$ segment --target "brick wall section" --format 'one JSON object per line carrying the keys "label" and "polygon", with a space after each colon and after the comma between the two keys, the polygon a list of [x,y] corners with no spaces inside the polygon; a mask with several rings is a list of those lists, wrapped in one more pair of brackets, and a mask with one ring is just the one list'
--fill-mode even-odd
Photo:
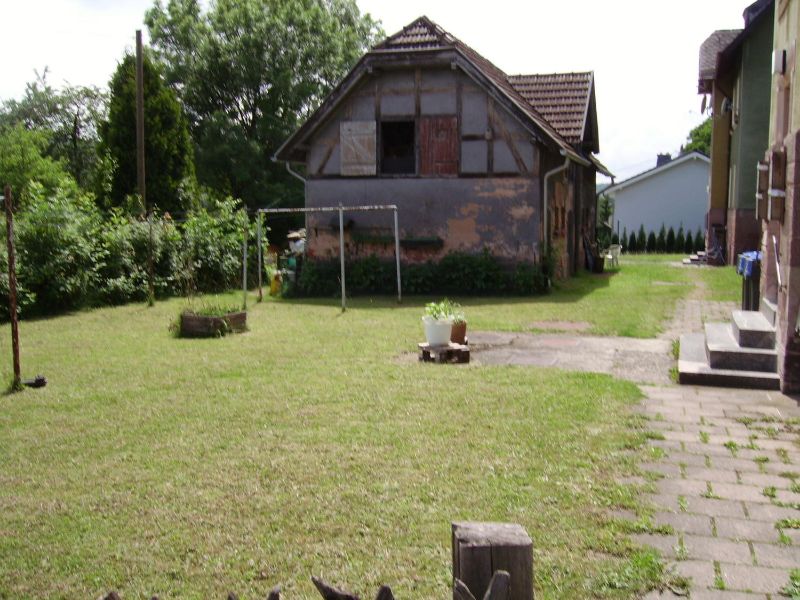
{"label": "brick wall section", "polygon": [[727,216],[727,233],[726,256],[728,264],[735,265],[739,254],[745,251],[757,250],[760,246],[761,227],[760,221],[756,219],[754,210],[750,209],[729,209]]}
{"label": "brick wall section", "polygon": [[800,130],[796,130],[787,140],[786,146],[787,158],[787,175],[785,215],[781,228],[780,249],[781,269],[784,280],[778,295],[777,333],[776,337],[779,356],[779,372],[782,382],[782,390],[786,393],[800,393],[800,337],[794,333],[800,307]]}

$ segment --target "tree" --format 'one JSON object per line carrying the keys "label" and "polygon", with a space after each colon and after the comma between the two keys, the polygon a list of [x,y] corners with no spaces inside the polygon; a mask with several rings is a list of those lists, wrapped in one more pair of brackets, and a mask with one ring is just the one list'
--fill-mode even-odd
{"label": "tree", "polygon": [[[160,71],[145,51],[144,60],[145,165],[147,203],[169,212],[179,211],[188,207],[182,205],[180,185],[194,174],[192,146],[187,121],[175,93],[165,85]],[[108,118],[101,126],[101,150],[111,157],[111,182],[110,197],[105,200],[108,206],[125,206],[127,196],[137,194],[136,131],[136,106],[135,57],[127,53],[111,79]]]}
{"label": "tree", "polygon": [[383,33],[369,15],[361,15],[354,0],[216,0],[205,12],[198,0],[171,0],[165,5],[157,0],[145,17],[153,45],[165,67],[167,80],[179,93],[185,105],[195,145],[198,180],[221,192],[243,199],[249,207],[260,207],[273,203],[298,206],[303,200],[303,187],[280,165],[273,164],[271,157],[302,119],[311,113],[345,73]]}
{"label": "tree", "polygon": [[27,201],[32,184],[39,184],[46,193],[52,193],[59,187],[75,188],[75,183],[65,171],[61,163],[44,155],[49,141],[47,133],[43,131],[28,130],[21,123],[12,127],[0,128],[0,135],[2,139],[0,146],[0,188],[6,185],[11,186],[12,192],[20,205],[24,205]]}
{"label": "tree", "polygon": [[662,222],[662,225],[657,236],[656,241],[655,252],[662,253],[666,252],[666,229],[664,224]]}
{"label": "tree", "polygon": [[690,131],[685,143],[681,148],[681,154],[685,154],[694,151],[698,151],[710,157],[711,149],[712,125],[712,117],[708,117],[705,121]]}
{"label": "tree", "polygon": [[623,227],[623,232],[620,241],[622,251],[625,252],[628,250],[628,240],[629,240],[626,227]]}
{"label": "tree", "polygon": [[666,240],[666,252],[671,253],[676,252],[676,241],[675,232],[673,228],[674,227],[670,227],[667,233]]}
{"label": "tree", "polygon": [[698,228],[694,241],[694,251],[705,251],[705,239],[701,229]]}
{"label": "tree", "polygon": [[627,249],[628,252],[634,253],[638,251],[638,241],[635,232],[632,231],[628,240],[628,244]]}
{"label": "tree", "polygon": [[646,245],[646,249],[647,253],[652,253],[656,252],[657,248],[657,241],[656,234],[651,230],[647,237]]}
{"label": "tree", "polygon": [[640,227],[636,237],[637,243],[637,250],[640,252],[645,252],[647,249],[647,234],[642,224]]}
{"label": "tree", "polygon": [[0,108],[0,129],[20,125],[27,129],[44,133],[48,138],[42,149],[43,155],[58,161],[63,161],[64,167],[81,187],[86,188],[92,183],[97,161],[96,149],[99,139],[99,124],[105,117],[107,96],[104,92],[95,87],[65,85],[60,89],[53,88],[47,81],[47,68],[42,74],[36,73],[36,80],[27,84],[24,97],[20,100],[8,100]]}
{"label": "tree", "polygon": [[685,233],[682,224],[679,228],[674,244],[675,252],[681,253],[685,251],[686,241]]}

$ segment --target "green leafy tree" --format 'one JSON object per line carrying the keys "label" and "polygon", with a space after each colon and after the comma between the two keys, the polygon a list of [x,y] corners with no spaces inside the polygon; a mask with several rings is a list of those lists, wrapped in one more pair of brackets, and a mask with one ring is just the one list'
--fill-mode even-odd
{"label": "green leafy tree", "polygon": [[711,148],[712,128],[712,117],[709,117],[702,123],[690,131],[685,143],[681,148],[681,154],[685,154],[694,151],[698,151],[710,157]]}
{"label": "green leafy tree", "polygon": [[[192,148],[187,121],[175,93],[165,84],[160,71],[145,51],[144,61],[145,165],[147,203],[170,213],[188,208],[181,203],[180,186],[188,178],[192,178],[194,172]],[[102,152],[107,153],[110,171],[110,184],[109,197],[105,199],[108,206],[126,206],[126,197],[137,193],[136,130],[136,104],[135,57],[128,53],[119,65],[111,80],[108,120],[101,125]]]}
{"label": "green leafy tree", "polygon": [[42,74],[37,73],[34,81],[27,84],[25,94],[21,100],[11,100],[4,102],[0,108],[0,129],[21,125],[27,129],[45,134],[46,142],[42,148],[42,155],[63,163],[66,170],[83,189],[90,187],[93,181],[98,157],[96,149],[99,141],[99,123],[105,118],[107,94],[95,87],[65,85],[60,89],[53,88],[47,81],[47,68]]}
{"label": "green leafy tree", "polygon": [[277,202],[283,205],[300,205],[304,199],[302,185],[288,174],[283,165],[273,164],[271,157],[279,146],[316,107],[341,78],[383,33],[369,15],[361,15],[354,0],[216,0],[205,11],[198,0],[171,0],[165,5],[158,0],[145,17],[153,45],[166,69],[167,80],[180,94],[187,111],[195,144],[198,180],[220,192],[243,199],[248,206],[255,207]]}
{"label": "green leafy tree", "polygon": [[44,155],[50,139],[47,132],[26,129],[21,123],[16,125],[0,129],[0,188],[10,185],[17,206],[25,206],[32,184],[38,183],[45,192],[51,193],[60,188],[75,188],[74,182],[64,170],[62,163]]}

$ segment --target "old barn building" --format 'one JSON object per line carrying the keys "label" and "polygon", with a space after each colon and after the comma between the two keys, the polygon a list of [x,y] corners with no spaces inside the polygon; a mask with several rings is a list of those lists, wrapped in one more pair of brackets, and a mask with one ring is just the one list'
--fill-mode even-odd
{"label": "old barn building", "polygon": [[[544,243],[556,250],[558,275],[567,276],[584,265],[584,240],[594,239],[596,172],[609,173],[593,156],[599,149],[593,72],[510,76],[427,18],[421,17],[365,54],[314,113],[277,151],[275,159],[304,166],[306,207],[394,204],[398,206],[403,261],[435,260],[450,252],[488,252],[509,262],[538,261]],[[390,214],[378,212],[347,214],[345,232],[349,255],[392,255]],[[328,213],[309,213],[306,220],[308,255],[322,258],[338,255],[338,221]]]}

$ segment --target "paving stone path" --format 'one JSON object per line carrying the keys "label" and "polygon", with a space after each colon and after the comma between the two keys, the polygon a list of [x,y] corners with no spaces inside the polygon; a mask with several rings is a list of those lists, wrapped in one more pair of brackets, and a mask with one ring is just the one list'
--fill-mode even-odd
{"label": "paving stone path", "polygon": [[[656,509],[653,525],[670,532],[664,535],[652,533],[634,535],[634,540],[658,549],[674,573],[690,579],[690,597],[696,599],[779,599],[792,569],[800,568],[800,407],[797,400],[775,392],[669,385],[641,386],[646,398],[636,410],[645,416],[653,438],[649,442],[657,459],[642,465],[643,470],[656,474],[655,493],[646,497]],[[701,329],[703,317],[732,308],[703,303],[704,291],[700,286],[677,307],[676,314],[665,335]],[[648,599],[676,597],[671,591],[649,593]]]}

